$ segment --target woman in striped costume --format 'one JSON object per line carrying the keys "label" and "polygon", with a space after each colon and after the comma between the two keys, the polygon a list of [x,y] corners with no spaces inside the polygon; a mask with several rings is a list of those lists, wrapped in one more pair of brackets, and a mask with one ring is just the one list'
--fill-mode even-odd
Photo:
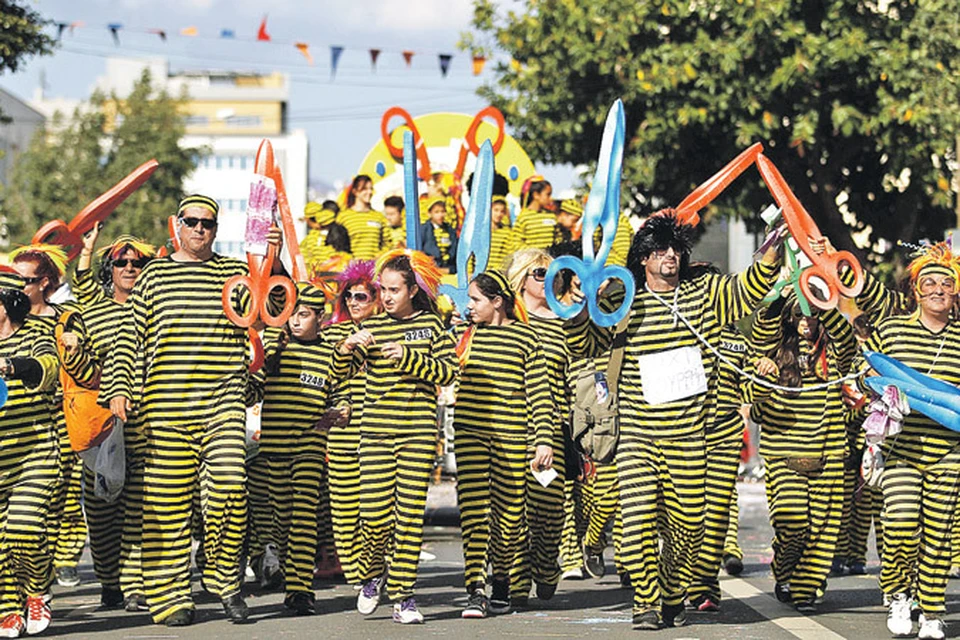
{"label": "woman in striped costume", "polygon": [[355,258],[361,260],[374,259],[390,246],[390,234],[389,225],[384,215],[372,208],[370,203],[373,195],[373,183],[369,176],[361,174],[356,176],[353,180],[346,199],[346,208],[337,215],[336,222],[344,226],[349,234],[352,253]]}
{"label": "woman in striped costume", "polygon": [[[360,548],[357,574],[363,585],[356,604],[360,614],[372,614],[379,602],[381,588],[385,584],[388,597],[394,601],[393,620],[404,624],[424,622],[413,595],[421,544],[427,489],[436,454],[437,385],[444,386],[454,383],[458,370],[452,337],[444,329],[435,304],[440,274],[428,256],[410,249],[389,251],[377,263],[384,313],[367,320],[361,329],[339,343],[334,356],[334,371],[338,378],[345,379],[366,364],[366,381],[360,429],[359,456],[363,498],[360,507]],[[394,543],[389,569],[385,557],[391,536]]]}
{"label": "woman in striped costume", "polygon": [[823,388],[823,382],[837,380],[848,372],[857,348],[851,326],[836,309],[805,316],[794,296],[777,301],[759,314],[753,328],[753,341],[760,352],[770,354],[757,363],[758,374],[775,376],[778,385],[791,388],[804,387],[802,391],[785,391],[752,382],[748,385],[752,396],[751,418],[761,426],[760,451],[765,463],[767,496],[774,533],[772,570],[776,581],[775,595],[781,602],[792,603],[801,613],[814,613],[819,600],[823,597],[838,538],[844,497],[844,462],[847,455],[846,424],[840,386],[836,384]]}
{"label": "woman in striped costume", "polygon": [[[96,276],[91,268],[93,251],[99,232],[98,227],[85,236],[77,267],[73,277],[72,289],[82,310],[78,329],[64,331],[62,339],[67,351],[61,365],[78,383],[98,385],[105,361],[114,344],[117,332],[128,309],[126,303],[143,268],[154,256],[154,248],[135,238],[123,235],[99,252],[100,264]],[[142,520],[143,465],[145,440],[138,420],[134,418],[124,426],[125,451],[127,460],[127,475],[120,499],[109,503],[94,496],[94,473],[84,465],[84,505],[90,532],[90,544],[95,573],[102,586],[101,605],[109,608],[123,604],[131,612],[146,607],[140,565],[140,532]]]}
{"label": "woman in striped costume", "polygon": [[513,227],[513,238],[512,248],[517,249],[530,247],[544,249],[554,244],[555,230],[557,223],[557,217],[553,210],[552,185],[541,176],[536,176],[531,179],[527,190],[524,194],[523,208],[517,218]]}
{"label": "woman in striped costume", "polygon": [[495,195],[492,199],[491,210],[492,223],[491,232],[490,252],[487,265],[495,269],[502,269],[511,249],[513,236],[513,232],[510,219],[508,203],[504,196]]}
{"label": "woman in striped costume", "polygon": [[[492,594],[488,604],[491,614],[509,613],[511,572],[518,558],[526,554],[526,529],[524,505],[527,494],[527,456],[529,432],[533,431],[534,454],[530,463],[531,470],[542,471],[553,466],[553,434],[555,419],[543,350],[535,330],[528,322],[523,304],[501,273],[489,270],[476,276],[469,286],[470,325],[463,332],[458,347],[461,369],[454,420],[458,480],[457,484],[465,564],[465,584],[470,600],[461,615],[465,618],[486,618],[488,603],[485,588],[487,560],[492,564]],[[495,414],[495,429],[491,427],[491,414]]]}
{"label": "woman in striped costume", "polygon": [[[337,421],[330,427],[327,443],[329,474],[330,509],[337,557],[348,584],[357,585],[361,582],[356,571],[359,552],[359,524],[361,489],[360,466],[358,451],[360,443],[360,425],[362,417],[366,367],[361,367],[348,379],[338,383],[333,392],[330,404],[337,408],[345,419]],[[379,286],[375,278],[375,265],[373,261],[353,261],[338,277],[340,291],[335,306],[331,324],[324,329],[324,334],[336,341],[358,331],[370,317],[381,312],[379,297]]]}

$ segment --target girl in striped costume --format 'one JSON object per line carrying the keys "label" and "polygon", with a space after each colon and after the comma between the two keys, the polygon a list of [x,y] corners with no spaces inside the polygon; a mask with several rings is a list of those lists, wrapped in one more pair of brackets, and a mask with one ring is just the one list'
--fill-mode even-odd
{"label": "girl in striped costume", "polygon": [[356,176],[353,180],[346,199],[346,209],[337,214],[336,222],[344,226],[349,233],[352,254],[356,259],[367,260],[375,258],[390,246],[390,236],[389,225],[384,215],[372,208],[370,203],[373,195],[373,183],[369,176],[361,174]]}
{"label": "girl in striped costume", "polygon": [[[454,383],[458,370],[452,337],[444,329],[435,304],[440,273],[427,255],[411,250],[392,250],[380,258],[377,265],[385,314],[370,318],[361,329],[339,343],[334,356],[334,374],[343,381],[366,364],[367,372],[360,431],[359,459],[364,500],[360,504],[360,549],[357,574],[363,585],[356,604],[360,614],[369,615],[378,607],[381,588],[385,583],[388,596],[394,603],[393,620],[404,624],[424,621],[413,596],[421,544],[427,490],[436,452],[437,385],[444,386]],[[386,552],[391,537],[395,540],[389,569],[386,564]]]}
{"label": "girl in striped costume", "polygon": [[0,375],[5,380],[9,396],[0,411],[0,497],[0,535],[4,541],[0,566],[0,637],[17,638],[25,631],[30,634],[40,633],[50,625],[51,611],[44,598],[49,586],[53,551],[47,523],[58,481],[59,436],[51,413],[49,399],[42,393],[56,384],[57,358],[53,337],[46,325],[28,316],[31,305],[23,290],[25,281],[13,271],[0,268]]}
{"label": "girl in striped costume", "polygon": [[544,249],[554,244],[554,234],[557,223],[556,215],[552,209],[553,205],[551,184],[541,176],[535,176],[530,179],[528,188],[524,193],[523,207],[513,226],[513,239],[512,248],[517,249],[530,247]]}
{"label": "girl in striped costume", "polygon": [[[502,274],[489,270],[474,277],[468,292],[471,325],[462,333],[458,347],[461,364],[455,418],[458,491],[465,564],[465,580],[469,601],[462,614],[463,618],[483,618],[487,615],[488,602],[485,592],[486,565],[489,558],[492,568],[493,593],[489,603],[490,613],[501,614],[510,612],[510,571],[526,550],[525,502],[528,434],[532,429],[535,450],[530,464],[531,470],[544,471],[553,465],[553,431],[555,422],[544,354],[537,333],[527,321],[526,310]],[[491,412],[496,415],[496,429],[491,428]]]}

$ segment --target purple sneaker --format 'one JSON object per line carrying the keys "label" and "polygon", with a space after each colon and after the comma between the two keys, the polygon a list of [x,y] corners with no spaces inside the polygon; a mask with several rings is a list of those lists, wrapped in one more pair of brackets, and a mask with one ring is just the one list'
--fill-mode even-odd
{"label": "purple sneaker", "polygon": [[402,624],[419,624],[424,622],[424,618],[418,609],[414,597],[411,596],[399,602],[394,604],[393,616],[393,620]]}

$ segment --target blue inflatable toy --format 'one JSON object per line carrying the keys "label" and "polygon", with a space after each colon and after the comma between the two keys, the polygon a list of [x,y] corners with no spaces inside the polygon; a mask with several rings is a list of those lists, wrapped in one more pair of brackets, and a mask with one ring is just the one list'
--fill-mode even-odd
{"label": "blue inflatable toy", "polygon": [[877,352],[866,351],[865,356],[869,364],[880,375],[865,379],[866,384],[876,393],[881,394],[887,386],[896,386],[906,397],[911,410],[919,412],[952,431],[960,432],[960,389],[939,379],[923,374],[891,357]]}

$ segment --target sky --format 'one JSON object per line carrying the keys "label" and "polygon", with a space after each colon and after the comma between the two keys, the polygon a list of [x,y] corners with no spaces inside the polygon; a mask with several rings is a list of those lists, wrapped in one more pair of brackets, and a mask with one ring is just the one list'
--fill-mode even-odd
{"label": "sky", "polygon": [[[46,19],[67,23],[84,22],[84,26],[65,32],[60,46],[53,55],[30,59],[17,74],[0,74],[0,87],[29,100],[43,79],[48,97],[87,98],[97,77],[104,74],[107,56],[151,57],[164,56],[169,60],[171,71],[207,69],[242,71],[282,71],[290,76],[289,127],[305,129],[310,141],[310,182],[337,183],[349,180],[380,136],[380,119],[385,109],[398,104],[415,116],[440,110],[474,114],[486,105],[476,94],[476,88],[493,77],[490,67],[479,77],[472,76],[470,55],[455,48],[462,32],[470,30],[472,0],[30,0],[29,4]],[[572,167],[537,166],[559,191],[568,187],[575,181]],[[254,41],[263,15],[268,16],[267,31],[277,44]],[[344,46],[335,77],[331,79],[330,52],[330,46]],[[442,78],[437,57],[442,53],[454,54],[448,75]],[[312,67],[294,47],[293,42],[308,42],[314,61]],[[116,46],[106,25],[120,23],[120,46]],[[369,48],[382,49],[375,72],[371,71]],[[165,44],[157,35],[142,33],[149,29],[162,29],[169,35]],[[197,38],[180,37],[180,29],[196,26]],[[234,30],[237,40],[219,39],[221,29]],[[401,51],[417,52],[407,69]]]}

